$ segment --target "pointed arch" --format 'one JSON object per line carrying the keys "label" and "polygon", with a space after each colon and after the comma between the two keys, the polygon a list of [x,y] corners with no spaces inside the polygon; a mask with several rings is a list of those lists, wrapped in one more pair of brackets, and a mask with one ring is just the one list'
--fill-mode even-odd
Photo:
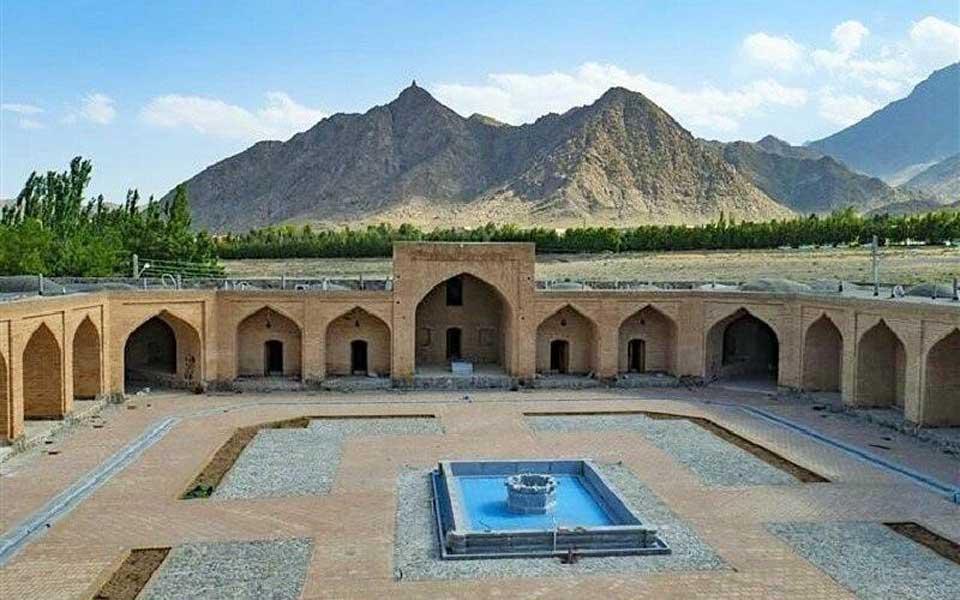
{"label": "pointed arch", "polygon": [[618,369],[620,373],[637,372],[656,372],[675,373],[676,325],[671,318],[651,304],[647,304],[622,321],[619,328],[619,350]]}
{"label": "pointed arch", "polygon": [[81,399],[91,399],[96,397],[101,393],[102,371],[102,350],[100,333],[90,317],[86,315],[74,333],[72,346],[73,368],[73,390],[74,398]]}
{"label": "pointed arch", "polygon": [[776,331],[769,323],[753,314],[743,306],[715,323],[706,334],[705,375],[708,380],[723,378],[757,378],[775,382],[779,381],[780,343]]}
{"label": "pointed arch", "polygon": [[200,334],[190,323],[165,309],[152,316],[146,318],[125,337],[123,349],[124,390],[128,392],[136,387],[164,387],[175,388],[190,387],[202,381],[202,346]]}
{"label": "pointed arch", "polygon": [[24,405],[24,417],[41,419],[62,418],[66,412],[63,389],[62,360],[62,349],[55,335],[44,322],[33,332],[24,348],[22,364],[22,382]]}
{"label": "pointed arch", "polygon": [[236,336],[237,358],[237,372],[239,376],[258,377],[269,375],[281,375],[287,377],[300,377],[302,361],[302,332],[298,323],[291,317],[266,304],[248,315],[238,324]]}
{"label": "pointed arch", "polygon": [[330,321],[325,331],[325,373],[329,376],[358,375],[367,375],[388,376],[390,371],[391,357],[391,335],[389,327],[383,320],[360,307],[356,306]]}
{"label": "pointed arch", "polygon": [[804,334],[803,359],[801,385],[804,390],[811,391],[840,392],[843,363],[843,340],[841,332],[832,319],[824,313],[809,326]]}
{"label": "pointed arch", "polygon": [[925,390],[922,411],[922,424],[929,426],[960,426],[960,327],[944,336],[931,347],[927,355],[925,367]]}
{"label": "pointed arch", "polygon": [[536,347],[536,368],[538,373],[555,373],[586,374],[595,372],[597,368],[597,359],[596,352],[597,326],[595,322],[571,304],[566,304],[541,321],[537,328]]}
{"label": "pointed arch", "polygon": [[[415,315],[415,363],[417,368],[444,366],[448,365],[451,352],[461,359],[479,365],[493,365],[509,369],[512,362],[512,311],[509,301],[497,287],[466,271],[464,271],[442,280],[422,296],[417,305]],[[450,349],[449,343],[455,336],[459,347]],[[449,335],[455,331],[461,332],[456,336]]]}
{"label": "pointed arch", "polygon": [[861,336],[857,346],[856,403],[860,406],[889,407],[898,407],[903,408],[905,395],[906,352],[904,344],[893,330],[881,319]]}

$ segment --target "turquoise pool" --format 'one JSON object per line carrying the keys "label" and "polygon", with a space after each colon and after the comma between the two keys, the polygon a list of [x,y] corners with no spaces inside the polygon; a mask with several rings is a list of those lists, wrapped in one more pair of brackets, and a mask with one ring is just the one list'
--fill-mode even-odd
{"label": "turquoise pool", "polygon": [[507,507],[505,486],[506,476],[487,476],[457,477],[471,529],[480,531],[530,529],[552,529],[557,526],[566,528],[604,526],[616,524],[598,500],[588,489],[581,477],[577,475],[553,475],[558,482],[556,509],[546,514],[518,514],[510,512]]}

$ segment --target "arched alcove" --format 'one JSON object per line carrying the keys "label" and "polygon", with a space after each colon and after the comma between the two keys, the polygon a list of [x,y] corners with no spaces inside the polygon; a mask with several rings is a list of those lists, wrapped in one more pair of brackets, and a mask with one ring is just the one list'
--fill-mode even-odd
{"label": "arched alcove", "polygon": [[278,376],[291,377],[300,377],[302,360],[302,331],[295,321],[270,307],[263,307],[241,321],[237,330],[237,372],[239,376],[250,377]]}
{"label": "arched alcove", "polygon": [[740,309],[713,325],[706,337],[707,379],[734,379],[773,383],[778,382],[779,360],[779,342],[775,331],[765,322],[751,314],[745,309]]}
{"label": "arched alcove", "polygon": [[[511,318],[509,305],[497,289],[486,282],[470,274],[464,273],[450,278],[438,284],[427,293],[418,304],[416,310],[415,355],[417,369],[446,368],[453,357],[451,351],[461,360],[473,363],[476,368],[494,368],[498,370],[509,367],[510,361],[510,341]],[[457,343],[458,348],[449,347],[451,343]],[[450,334],[454,330],[459,330],[459,334]]]}
{"label": "arched alcove", "polygon": [[905,379],[906,357],[905,347],[897,335],[882,320],[863,334],[857,347],[857,404],[861,406],[888,407],[903,407],[905,394]]}
{"label": "arched alcove", "polygon": [[623,321],[619,329],[619,348],[618,369],[620,373],[651,372],[674,373],[674,359],[676,344],[676,325],[670,318],[652,306],[646,306]]}
{"label": "arched alcove", "polygon": [[164,311],[148,319],[131,332],[124,345],[124,387],[128,393],[142,387],[179,388],[192,386],[201,380],[202,351],[200,335],[192,325],[168,312]]}
{"label": "arched alcove", "polygon": [[36,418],[40,419],[61,418],[65,415],[62,372],[61,347],[52,331],[45,324],[41,324],[33,333],[24,348],[22,366],[24,413],[25,418]]}
{"label": "arched alcove", "polygon": [[73,393],[75,399],[92,399],[101,393],[101,337],[95,325],[89,317],[85,317],[78,327],[73,338]]}
{"label": "arched alcove", "polygon": [[803,389],[810,391],[840,392],[841,383],[843,352],[843,341],[840,331],[829,317],[823,315],[811,324],[807,330],[804,338],[802,384]]}
{"label": "arched alcove", "polygon": [[586,374],[596,372],[596,355],[595,350],[596,324],[570,305],[566,305],[542,321],[537,328],[536,351],[536,372],[548,374],[553,373]]}
{"label": "arched alcove", "polygon": [[955,330],[937,342],[930,350],[927,355],[925,370],[925,392],[922,412],[924,425],[960,427],[960,330]]}
{"label": "arched alcove", "polygon": [[328,324],[325,335],[325,371],[328,376],[365,375],[389,376],[391,357],[391,337],[389,328],[383,320],[358,307],[333,320]]}

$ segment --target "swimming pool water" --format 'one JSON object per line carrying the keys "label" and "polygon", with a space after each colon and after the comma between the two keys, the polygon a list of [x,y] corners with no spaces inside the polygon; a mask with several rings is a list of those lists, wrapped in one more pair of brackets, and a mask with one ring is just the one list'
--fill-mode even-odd
{"label": "swimming pool water", "polygon": [[593,496],[580,477],[576,475],[553,475],[558,482],[555,510],[545,514],[514,514],[507,509],[506,476],[456,476],[472,530],[552,529],[556,526],[568,528],[616,525],[596,497]]}

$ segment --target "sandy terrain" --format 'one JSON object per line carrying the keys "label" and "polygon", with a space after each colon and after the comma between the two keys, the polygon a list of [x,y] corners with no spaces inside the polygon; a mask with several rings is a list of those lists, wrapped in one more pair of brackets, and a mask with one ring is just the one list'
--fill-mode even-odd
{"label": "sandy terrain", "polygon": [[[842,249],[765,250],[749,251],[711,251],[585,255],[541,255],[537,257],[536,275],[538,279],[635,280],[650,281],[743,281],[767,277],[783,277],[806,282],[821,279],[840,279],[857,282],[868,282],[871,277],[870,251],[866,248]],[[281,259],[235,260],[223,261],[230,277],[264,277],[279,276],[285,272],[287,276],[310,277],[361,275],[374,277],[388,275],[392,271],[390,258],[377,259]],[[953,277],[960,277],[960,247],[898,247],[881,249],[881,278],[882,282],[907,284],[935,280],[947,282]]]}

